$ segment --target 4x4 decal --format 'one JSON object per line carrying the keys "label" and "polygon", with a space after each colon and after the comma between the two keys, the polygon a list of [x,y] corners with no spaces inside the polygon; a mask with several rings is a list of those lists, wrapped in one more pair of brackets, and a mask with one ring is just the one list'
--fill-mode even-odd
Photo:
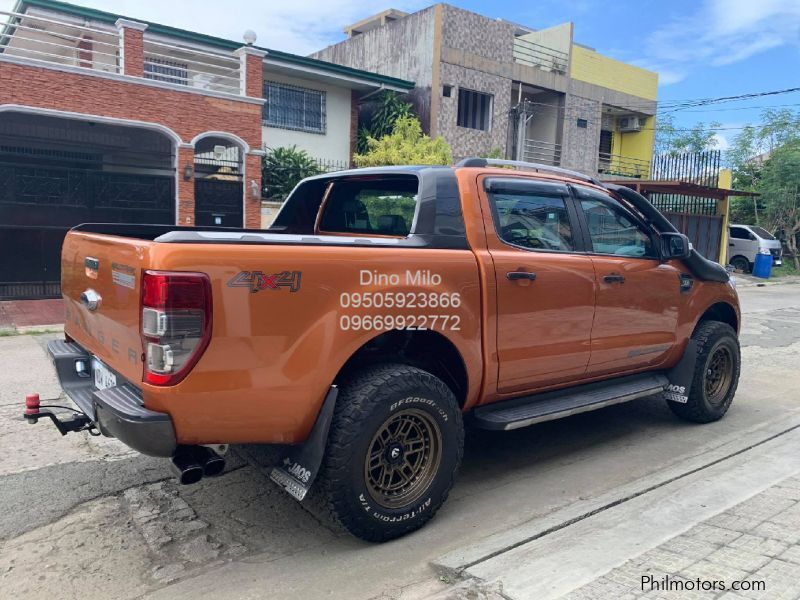
{"label": "4x4 decal", "polygon": [[261,271],[242,271],[228,281],[227,287],[248,287],[252,293],[267,289],[279,291],[281,288],[288,287],[290,292],[296,292],[300,290],[301,276],[301,271],[284,271],[270,275],[268,275]]}

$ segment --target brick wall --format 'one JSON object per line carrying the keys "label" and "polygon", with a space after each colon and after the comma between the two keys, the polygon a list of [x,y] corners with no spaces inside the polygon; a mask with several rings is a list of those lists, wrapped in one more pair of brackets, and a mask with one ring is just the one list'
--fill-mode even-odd
{"label": "brick wall", "polygon": [[[241,138],[257,151],[261,146],[261,106],[257,104],[168,89],[135,82],[120,81],[108,78],[3,62],[0,66],[0,105],[11,104],[85,114],[90,121],[93,115],[159,124],[168,127],[180,137],[183,144],[188,144],[197,136],[208,131],[228,132]],[[194,190],[192,181],[184,181],[183,168],[187,161],[194,161],[192,148],[179,148],[178,222],[183,225],[194,224]],[[260,157],[247,156],[247,180],[244,185],[249,191],[250,181],[255,180],[260,190],[261,180],[260,167],[254,168]],[[248,223],[258,221],[260,209],[256,200],[248,204],[245,219]],[[251,80],[261,96],[260,71]]]}
{"label": "brick wall", "polygon": [[141,77],[144,72],[144,53],[143,31],[126,27],[122,31],[121,42],[122,46],[123,66],[123,73],[127,75]]}

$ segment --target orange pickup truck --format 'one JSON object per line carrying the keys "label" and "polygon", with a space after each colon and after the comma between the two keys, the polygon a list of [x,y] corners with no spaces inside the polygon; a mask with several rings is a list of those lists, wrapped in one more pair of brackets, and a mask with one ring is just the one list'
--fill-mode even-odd
{"label": "orange pickup truck", "polygon": [[227,444],[277,444],[286,450],[271,477],[300,501],[310,490],[348,531],[367,540],[386,541],[421,527],[446,500],[462,457],[464,424],[505,431],[659,393],[679,417],[700,423],[720,419],[731,405],[740,371],[738,298],[726,270],[702,257],[646,199],[628,188],[608,185],[577,173],[540,165],[473,158],[452,167],[391,167],[345,171],[306,179],[295,188],[269,230],[198,229],[165,226],[81,225],[67,234],[62,253],[62,288],[67,311],[65,338],[48,346],[65,392],[80,411],[64,421],[28,397],[26,419],[50,418],[64,432],[87,429],[117,438],[142,453],[169,458],[183,484],[223,472]]}

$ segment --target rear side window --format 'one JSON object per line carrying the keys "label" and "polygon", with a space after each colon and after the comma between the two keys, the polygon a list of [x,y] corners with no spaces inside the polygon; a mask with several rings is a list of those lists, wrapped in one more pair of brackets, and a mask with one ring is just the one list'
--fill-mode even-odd
{"label": "rear side window", "polygon": [[410,233],[416,211],[418,196],[418,180],[414,175],[384,178],[346,179],[334,181],[323,209],[318,228],[320,232],[383,235],[406,237]]}
{"label": "rear side window", "polygon": [[766,230],[758,226],[751,226],[751,230],[759,237],[766,240],[775,240],[776,238]]}
{"label": "rear side window", "polygon": [[492,191],[488,193],[498,236],[506,243],[528,249],[536,250],[569,251],[574,249],[572,230],[564,198],[559,196],[552,196],[511,190],[507,192],[499,191]]}

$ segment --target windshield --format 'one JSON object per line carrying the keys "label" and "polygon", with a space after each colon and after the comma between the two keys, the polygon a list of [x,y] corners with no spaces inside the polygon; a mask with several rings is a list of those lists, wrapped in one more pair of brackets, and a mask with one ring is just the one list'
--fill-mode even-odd
{"label": "windshield", "polygon": [[771,234],[764,229],[760,227],[756,226],[751,226],[750,229],[754,233],[759,237],[763,239],[770,240],[775,240],[776,238]]}

